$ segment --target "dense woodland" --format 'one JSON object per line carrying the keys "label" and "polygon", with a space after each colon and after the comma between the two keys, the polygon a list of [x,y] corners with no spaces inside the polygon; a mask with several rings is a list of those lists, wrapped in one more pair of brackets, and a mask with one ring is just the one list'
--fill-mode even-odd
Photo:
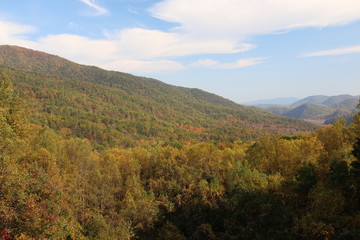
{"label": "dense woodland", "polygon": [[3,73],[0,80],[0,240],[17,239],[27,240],[36,239],[125,239],[156,239],[160,240],[213,239],[360,239],[360,113],[348,127],[342,121],[308,134],[289,136],[282,134],[265,134],[256,141],[226,141],[218,140],[190,142],[176,145],[163,143],[158,145],[127,148],[111,147],[96,148],[91,139],[79,138],[64,135],[48,126],[42,126],[31,121],[32,116],[39,114],[14,91],[9,76]]}
{"label": "dense woodland", "polygon": [[118,147],[155,146],[161,144],[181,145],[193,140],[198,141],[225,141],[248,140],[256,139],[265,132],[290,134],[315,130],[315,126],[300,120],[287,118],[275,115],[254,107],[245,107],[218,96],[201,90],[172,86],[156,80],[123,73],[103,70],[99,68],[80,65],[59,57],[27,49],[10,46],[0,46],[0,72],[6,72],[12,80],[15,89],[28,104],[33,111],[31,123],[41,126],[48,126],[62,136],[78,137],[89,139],[94,147],[99,150],[111,147]]}

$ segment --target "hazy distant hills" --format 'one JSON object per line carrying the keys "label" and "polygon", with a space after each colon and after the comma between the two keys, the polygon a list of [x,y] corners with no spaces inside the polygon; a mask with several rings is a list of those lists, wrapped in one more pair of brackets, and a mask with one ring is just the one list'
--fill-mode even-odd
{"label": "hazy distant hills", "polygon": [[241,104],[252,106],[265,105],[290,105],[294,103],[295,102],[300,100],[299,98],[291,97],[287,98],[283,98],[267,99],[254,101],[244,102]]}
{"label": "hazy distant hills", "polygon": [[344,95],[333,96],[329,96],[321,95],[310,96],[287,105],[270,104],[264,105],[257,105],[257,106],[275,114],[288,117],[310,120],[314,120],[318,122],[316,123],[330,124],[337,120],[345,120],[349,123],[351,122],[353,117],[357,111],[356,107],[359,102],[359,96],[353,96],[344,94]]}
{"label": "hazy distant hills", "polygon": [[321,119],[323,115],[324,116],[332,113],[334,111],[330,107],[321,105],[318,105],[306,103],[294,108],[293,108],[286,112],[281,115],[283,115],[289,117],[305,119]]}
{"label": "hazy distant hills", "polygon": [[81,65],[53,55],[14,46],[0,46],[0,72],[5,71],[13,81],[15,89],[20,93],[35,110],[31,121],[35,124],[49,127],[65,135],[84,137],[101,146],[129,146],[158,144],[164,142],[172,142],[176,143],[194,140],[225,140],[252,139],[266,132],[282,132],[286,134],[291,134],[301,131],[313,130],[315,126],[304,121],[279,116],[257,108],[240,105],[216,95],[201,90],[173,86],[156,80],[113,71],[108,71],[95,67]]}
{"label": "hazy distant hills", "polygon": [[303,99],[301,99],[292,104],[291,103],[291,107],[297,107],[303,104],[313,104],[318,105],[322,104],[329,98],[328,96],[320,95],[316,95],[314,96],[310,96]]}

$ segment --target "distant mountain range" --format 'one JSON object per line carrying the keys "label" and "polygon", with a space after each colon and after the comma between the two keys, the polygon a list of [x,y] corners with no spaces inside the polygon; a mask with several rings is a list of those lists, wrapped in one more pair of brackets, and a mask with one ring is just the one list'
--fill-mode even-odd
{"label": "distant mountain range", "polygon": [[256,106],[278,115],[295,118],[308,120],[320,124],[330,124],[338,120],[345,120],[350,123],[358,110],[356,108],[359,102],[359,96],[353,96],[345,94],[344,95],[332,96],[319,95],[311,96],[301,99],[290,104],[286,104],[280,105],[275,101],[271,104],[271,100],[267,100],[267,104],[260,104],[256,105]]}
{"label": "distant mountain range", "polygon": [[287,98],[281,98],[267,99],[252,101],[247,102],[243,102],[242,104],[250,106],[267,105],[290,105],[294,103],[295,102],[301,100],[298,98],[293,97],[289,97]]}
{"label": "distant mountain range", "polygon": [[281,132],[285,134],[293,134],[300,131],[310,131],[316,129],[314,125],[304,121],[276,115],[255,107],[243,106],[221,97],[201,90],[173,86],[157,80],[114,71],[108,71],[95,67],[81,65],[56,56],[33,50],[12,46],[0,46],[0,72],[5,72],[12,80],[16,91],[22,95],[34,110],[32,121],[36,125],[47,126],[64,135],[87,138],[99,147],[116,146],[128,147],[142,145],[150,145],[162,143],[173,143],[204,140],[228,141],[253,139],[261,135],[265,132]]}

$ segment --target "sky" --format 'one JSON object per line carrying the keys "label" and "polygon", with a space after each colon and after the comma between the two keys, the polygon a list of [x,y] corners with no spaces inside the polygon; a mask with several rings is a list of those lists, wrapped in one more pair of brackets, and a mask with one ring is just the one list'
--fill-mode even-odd
{"label": "sky", "polygon": [[296,97],[301,98],[314,95],[360,94],[360,0],[180,0],[63,0],[59,1],[39,0],[2,0],[0,4],[0,45],[15,45],[42,51],[60,56],[81,64],[92,65],[106,69],[130,73],[136,75],[154,78],[173,85],[202,89],[240,103],[253,100],[286,97]]}

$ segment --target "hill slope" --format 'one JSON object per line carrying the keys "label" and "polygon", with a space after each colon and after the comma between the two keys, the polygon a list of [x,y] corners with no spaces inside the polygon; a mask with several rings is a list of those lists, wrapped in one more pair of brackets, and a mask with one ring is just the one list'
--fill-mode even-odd
{"label": "hill slope", "polygon": [[287,97],[289,98],[284,98],[266,99],[258,100],[254,101],[244,102],[242,104],[250,106],[267,105],[289,105],[294,103],[295,102],[300,100],[299,98],[291,97]]}
{"label": "hill slope", "polygon": [[330,97],[321,104],[325,105],[330,106],[343,103],[345,101],[353,99],[354,97],[350,95],[344,94],[345,95],[332,96]]}
{"label": "hill slope", "polygon": [[303,104],[283,114],[284,116],[296,118],[305,119],[320,119],[324,116],[332,113],[333,111],[332,109],[326,106],[311,104]]}
{"label": "hill slope", "polygon": [[252,139],[266,131],[280,131],[286,134],[290,134],[300,131],[314,130],[314,126],[305,122],[278,116],[256,108],[243,106],[213,94],[197,89],[192,89],[172,86],[156,80],[113,71],[106,71],[96,67],[80,65],[59,57],[40,52],[13,46],[0,46],[0,70],[6,72],[13,81],[16,90],[28,99],[29,104],[33,106],[36,110],[32,121],[36,124],[45,125],[65,134],[87,138],[101,146],[132,146],[142,144],[157,144],[163,142],[181,142],[193,139],[200,140],[223,140]]}
{"label": "hill slope", "polygon": [[313,96],[310,96],[300,100],[292,104],[291,105],[292,108],[294,108],[307,103],[308,104],[321,104],[325,101],[329,99],[329,97],[324,95],[317,95]]}
{"label": "hill slope", "polygon": [[289,106],[262,105],[258,105],[259,108],[265,109],[270,112],[278,115],[296,118],[310,120],[312,123],[315,119],[317,123],[324,124],[331,124],[338,120],[346,120],[347,124],[351,123],[353,119],[357,112],[356,106],[358,105],[359,101],[359,96],[344,95],[332,96],[326,96],[322,95],[312,96],[302,99],[296,102]]}

